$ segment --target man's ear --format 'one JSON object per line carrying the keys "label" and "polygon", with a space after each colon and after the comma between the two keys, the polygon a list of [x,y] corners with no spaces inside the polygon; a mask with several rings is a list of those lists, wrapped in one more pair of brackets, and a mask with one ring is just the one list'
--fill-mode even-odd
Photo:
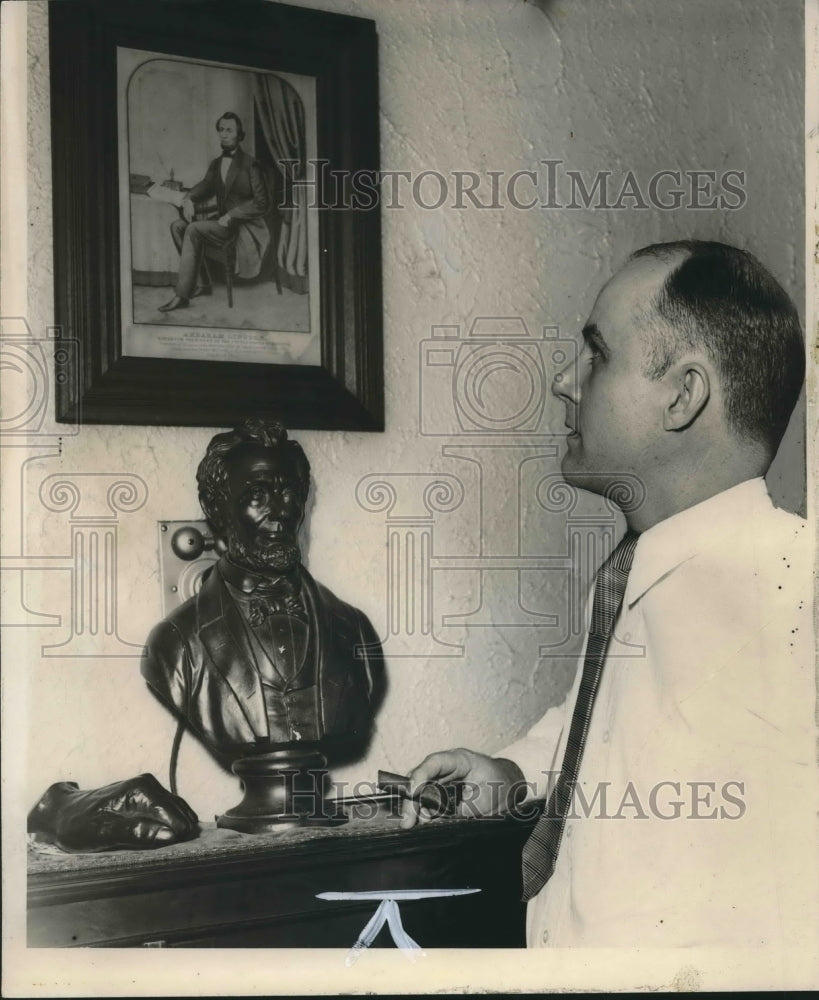
{"label": "man's ear", "polygon": [[673,392],[672,400],[663,412],[663,428],[668,431],[679,431],[689,427],[704,409],[710,397],[711,389],[711,377],[707,368],[697,361],[688,360],[675,365],[667,374],[667,381]]}

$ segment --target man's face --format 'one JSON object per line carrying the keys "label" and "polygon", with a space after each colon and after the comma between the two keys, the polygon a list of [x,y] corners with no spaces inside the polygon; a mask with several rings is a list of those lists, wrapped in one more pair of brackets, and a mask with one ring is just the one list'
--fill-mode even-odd
{"label": "man's face", "polygon": [[224,118],[219,120],[217,126],[217,130],[221,144],[222,149],[230,151],[235,150],[239,144],[238,133],[238,128],[236,120]]}
{"label": "man's face", "polygon": [[297,535],[305,513],[295,474],[278,450],[249,442],[238,447],[227,459],[229,499],[226,522],[228,551],[234,562],[252,569],[284,572],[295,567],[301,561]]}
{"label": "man's face", "polygon": [[667,396],[662,380],[652,380],[644,375],[648,326],[654,314],[652,302],[668,274],[678,263],[644,258],[630,262],[607,283],[599,295],[583,331],[583,346],[578,359],[556,376],[551,390],[566,405],[566,425],[570,432],[562,465],[564,477],[568,483],[601,494],[625,473],[642,479],[641,472],[662,464],[662,415]]}

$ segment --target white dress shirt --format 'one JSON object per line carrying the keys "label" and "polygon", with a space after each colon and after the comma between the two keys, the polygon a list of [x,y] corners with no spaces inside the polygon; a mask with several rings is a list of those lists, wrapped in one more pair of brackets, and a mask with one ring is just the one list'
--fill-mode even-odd
{"label": "white dress shirt", "polygon": [[232,156],[222,156],[220,162],[220,173],[223,184],[226,182],[228,172],[232,163]]}
{"label": "white dress shirt", "polygon": [[[812,538],[805,521],[773,507],[762,479],[752,479],[657,524],[641,535],[604,667],[580,771],[581,797],[567,820],[555,872],[527,909],[528,946],[753,946],[797,943],[815,932],[816,867],[816,764],[813,720],[815,697],[812,614]],[[545,773],[560,768],[582,667],[582,656],[575,683],[563,705],[549,710],[524,738],[496,754],[515,761],[542,796],[548,789]]]}

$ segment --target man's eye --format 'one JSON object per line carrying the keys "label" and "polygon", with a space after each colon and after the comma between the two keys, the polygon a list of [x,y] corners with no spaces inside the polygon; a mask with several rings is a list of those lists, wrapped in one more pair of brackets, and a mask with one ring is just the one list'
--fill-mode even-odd
{"label": "man's eye", "polygon": [[266,497],[266,491],[261,488],[254,488],[247,493],[247,501],[255,503],[259,503],[264,501]]}

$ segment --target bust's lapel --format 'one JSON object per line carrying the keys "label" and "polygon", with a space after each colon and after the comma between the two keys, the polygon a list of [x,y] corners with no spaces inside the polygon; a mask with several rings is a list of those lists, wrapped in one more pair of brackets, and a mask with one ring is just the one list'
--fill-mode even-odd
{"label": "bust's lapel", "polygon": [[214,567],[209,577],[203,584],[199,597],[200,622],[199,637],[206,652],[236,698],[255,736],[268,737],[268,725],[260,679],[254,654],[240,612],[228,593],[218,568]]}
{"label": "bust's lapel", "polygon": [[335,689],[331,675],[332,657],[328,660],[327,651],[328,640],[331,635],[329,618],[326,606],[320,595],[315,581],[306,569],[301,567],[302,589],[309,620],[310,638],[308,645],[309,655],[313,655],[316,683],[316,697],[318,728],[323,735],[327,729],[326,722],[333,717],[336,706],[336,700],[333,696]]}

